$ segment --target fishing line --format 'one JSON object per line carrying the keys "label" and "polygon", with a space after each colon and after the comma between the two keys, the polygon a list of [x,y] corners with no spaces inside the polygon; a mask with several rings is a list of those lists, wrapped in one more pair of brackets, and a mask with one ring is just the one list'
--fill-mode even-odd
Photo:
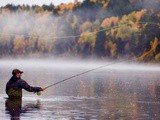
{"label": "fishing line", "polygon": [[[39,38],[42,36],[37,37],[39,36],[34,37],[34,36],[19,34],[12,34],[0,33],[0,35],[10,36],[13,35],[22,35],[26,38],[38,38],[44,40],[49,40],[56,39],[60,39],[73,38],[77,38],[81,36],[81,34],[72,36],[63,36],[48,38],[49,37]],[[116,28],[119,28],[125,25],[128,25],[130,23],[124,23],[126,24],[119,25],[112,27],[110,27],[100,30],[86,34],[82,35],[85,36],[92,35],[97,33],[100,32],[105,31]]]}
{"label": "fishing line", "polygon": [[[36,38],[34,39],[38,38],[42,40],[47,40],[60,39],[73,38],[77,38],[82,36],[81,34],[77,35],[69,36],[65,36],[53,37],[51,38],[50,36],[41,38],[41,36],[38,37],[38,36],[35,37],[30,35],[16,34],[12,34],[0,33],[0,35],[8,36],[17,35],[22,35],[26,38],[32,38],[32,39]],[[111,27],[110,27],[103,29],[93,32],[91,32],[87,34],[83,34],[83,36],[85,36],[93,35],[100,32],[105,31],[107,31],[111,29],[120,28],[126,25],[132,25],[133,23],[126,23],[119,25]],[[156,23],[152,22],[135,22],[135,23],[142,24],[147,24],[147,23],[152,25],[156,25],[160,26]]]}

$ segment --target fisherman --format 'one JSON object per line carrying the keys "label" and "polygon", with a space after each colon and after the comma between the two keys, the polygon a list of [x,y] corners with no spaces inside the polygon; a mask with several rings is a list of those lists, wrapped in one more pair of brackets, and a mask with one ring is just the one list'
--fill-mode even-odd
{"label": "fisherman", "polygon": [[13,75],[7,83],[6,86],[6,94],[8,95],[9,99],[14,98],[16,98],[21,99],[22,97],[22,89],[24,89],[30,92],[37,92],[45,90],[43,89],[45,88],[38,87],[34,87],[30,86],[27,82],[22,79],[21,78],[23,71],[20,71],[19,69],[15,69],[12,71],[12,75]]}

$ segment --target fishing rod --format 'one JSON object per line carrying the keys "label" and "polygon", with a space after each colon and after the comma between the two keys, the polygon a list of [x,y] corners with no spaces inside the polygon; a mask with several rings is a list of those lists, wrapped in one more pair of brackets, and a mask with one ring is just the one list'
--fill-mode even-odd
{"label": "fishing rod", "polygon": [[[58,84],[63,82],[71,80],[71,79],[79,76],[85,74],[99,69],[104,68],[111,65],[121,63],[119,62],[131,61],[139,59],[141,57],[137,57],[139,58],[135,58],[130,60],[123,60],[116,62],[115,62],[108,64],[97,67],[86,71],[80,73],[72,76],[64,79],[60,81],[54,83],[43,88],[43,91]],[[36,95],[40,96],[41,95],[41,91],[40,91],[36,93],[38,94]]]}
{"label": "fishing rod", "polygon": [[84,74],[94,71],[99,69],[104,68],[108,66],[122,62],[129,61],[137,60],[137,58],[133,58],[135,59],[127,60],[123,60],[116,62],[115,62],[108,64],[97,67],[83,72],[72,76],[57,82],[52,84],[45,87],[44,86],[44,90],[45,90],[51,87],[63,82],[68,81],[71,79]]}
{"label": "fishing rod", "polygon": [[[141,56],[136,58],[130,59],[132,60],[128,60],[124,59],[126,60],[120,60],[122,61],[115,62],[108,64],[97,67],[86,71],[80,73],[72,76],[64,79],[60,81],[54,83],[43,88],[43,90],[45,90],[58,84],[63,82],[71,80],[71,79],[79,76],[93,71],[103,68],[107,67],[111,65],[116,64],[123,62],[130,61],[138,60],[138,61],[142,58],[144,58],[149,54],[151,53],[149,51],[146,55],[145,53],[145,56]],[[41,91],[40,91],[36,93],[38,94],[36,95],[41,95]],[[151,48],[153,49],[157,48],[155,47],[156,48]]]}

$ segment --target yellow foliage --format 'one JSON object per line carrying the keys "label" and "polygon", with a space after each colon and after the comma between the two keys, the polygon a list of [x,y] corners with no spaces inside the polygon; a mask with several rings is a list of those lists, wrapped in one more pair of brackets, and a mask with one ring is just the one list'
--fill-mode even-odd
{"label": "yellow foliage", "polygon": [[121,38],[123,40],[129,40],[130,39],[131,41],[132,37],[136,38],[137,36],[137,34],[136,34],[138,30],[138,28],[130,26],[123,26],[120,28],[118,28],[116,36],[116,38]]}
{"label": "yellow foliage", "polygon": [[160,61],[160,53],[158,53],[155,57],[156,62],[157,61]]}
{"label": "yellow foliage", "polygon": [[111,57],[115,57],[117,48],[117,44],[112,42],[112,41],[107,42],[109,43],[105,42],[105,48],[107,48],[107,46],[110,47],[110,51]]}
{"label": "yellow foliage", "polygon": [[119,20],[119,17],[110,17],[112,18],[107,18],[104,20],[103,21],[101,25],[101,27],[106,28],[106,27],[110,27],[113,22],[114,25],[118,25],[117,24]]}
{"label": "yellow foliage", "polygon": [[93,48],[95,45],[96,39],[96,35],[90,34],[92,35],[88,35],[92,32],[86,31],[85,33],[84,31],[81,35],[80,39],[78,40],[78,44],[81,44],[82,45],[88,42],[89,43],[90,43]]}
{"label": "yellow foliage", "polygon": [[151,44],[151,51],[152,49],[155,53],[156,48],[158,44],[158,38],[155,38],[153,42],[151,40],[150,46]]}
{"label": "yellow foliage", "polygon": [[[151,40],[150,46],[151,44],[151,48],[147,53],[146,51],[143,55],[142,53],[142,56],[137,59],[140,61],[146,59],[144,58],[149,58],[153,56],[153,54],[155,51],[158,44],[158,38],[155,38],[153,42]],[[157,60],[159,58],[159,54],[156,58]]]}
{"label": "yellow foliage", "polygon": [[112,43],[114,44],[111,46],[111,48],[110,52],[112,57],[115,57],[117,48],[117,44],[116,43]]}
{"label": "yellow foliage", "polygon": [[22,54],[25,53],[25,49],[26,43],[23,35],[16,35],[14,39],[14,43],[13,52],[18,54]]}

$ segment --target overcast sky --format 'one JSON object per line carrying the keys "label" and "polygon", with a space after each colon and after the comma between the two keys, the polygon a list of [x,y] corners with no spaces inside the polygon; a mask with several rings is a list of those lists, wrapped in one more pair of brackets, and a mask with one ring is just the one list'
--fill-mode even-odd
{"label": "overcast sky", "polygon": [[[16,5],[20,4],[19,5],[27,4],[30,5],[40,5],[40,6],[44,4],[45,4],[49,5],[47,4],[53,3],[54,5],[58,5],[62,3],[66,3],[73,2],[76,0],[0,0],[0,7],[3,6],[5,6],[7,4],[11,4],[11,3]],[[84,1],[82,0],[77,0],[80,1]]]}

